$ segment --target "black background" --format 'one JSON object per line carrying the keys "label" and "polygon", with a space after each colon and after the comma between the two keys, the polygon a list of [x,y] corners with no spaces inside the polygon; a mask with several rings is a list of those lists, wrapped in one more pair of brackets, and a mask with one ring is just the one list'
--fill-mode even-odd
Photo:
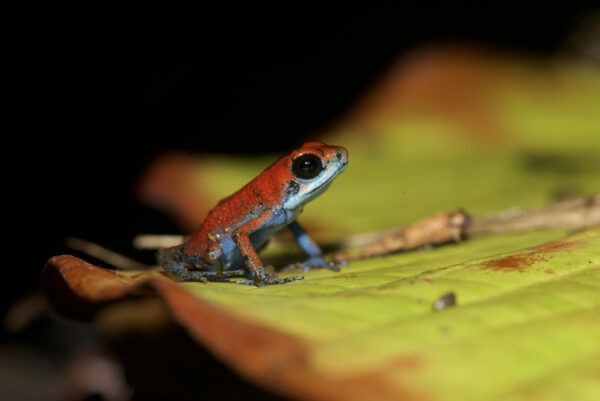
{"label": "black background", "polygon": [[550,57],[589,9],[586,5],[570,3],[557,7],[546,4],[531,9],[503,4],[480,6],[471,3],[435,4],[426,2],[386,5],[279,5],[250,2],[224,4],[195,2],[184,5],[167,2],[163,4],[72,1],[5,2],[5,44],[3,49],[5,112],[3,135],[5,190],[5,232],[10,238],[3,251],[3,309],[16,297],[37,286],[41,266],[51,256],[70,251],[63,246],[66,235],[81,237],[150,262],[152,254],[134,254],[130,246],[133,235],[145,232],[176,232],[176,227],[164,215],[139,205],[132,195],[132,187],[146,163],[157,154],[168,149],[184,149],[194,152],[254,153],[286,150],[342,114],[398,56],[427,43],[463,41]]}

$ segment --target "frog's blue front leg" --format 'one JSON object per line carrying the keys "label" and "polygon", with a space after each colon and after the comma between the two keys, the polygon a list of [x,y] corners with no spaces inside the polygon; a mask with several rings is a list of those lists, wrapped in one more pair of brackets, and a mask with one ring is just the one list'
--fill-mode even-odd
{"label": "frog's blue front leg", "polygon": [[191,270],[187,267],[206,265],[205,261],[199,257],[191,257],[184,254],[182,245],[173,247],[161,249],[157,252],[157,261],[165,270],[169,275],[175,278],[179,281],[199,281],[203,282],[212,281],[227,281],[227,277],[244,275],[244,269],[236,270],[219,271],[203,270]]}
{"label": "frog's blue front leg", "polygon": [[288,225],[288,226],[302,250],[309,256],[309,259],[302,263],[298,263],[287,266],[284,270],[290,270],[299,267],[306,271],[316,268],[326,268],[334,271],[338,271],[341,269],[333,262],[327,262],[322,257],[322,252],[318,245],[309,236],[299,223],[294,221]]}

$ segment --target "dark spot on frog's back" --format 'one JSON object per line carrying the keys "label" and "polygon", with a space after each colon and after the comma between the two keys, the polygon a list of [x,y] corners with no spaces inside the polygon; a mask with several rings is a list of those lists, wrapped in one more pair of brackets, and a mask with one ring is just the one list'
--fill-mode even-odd
{"label": "dark spot on frog's back", "polygon": [[343,156],[342,155],[340,152],[336,152],[336,157],[338,161],[342,159]]}
{"label": "dark spot on frog's back", "polygon": [[252,187],[252,191],[256,199],[262,199],[262,194],[259,189],[256,185],[253,185]]}
{"label": "dark spot on frog's back", "polygon": [[288,182],[285,191],[286,194],[289,195],[294,195],[298,193],[299,191],[299,184],[296,182],[292,180],[291,180],[289,181]]}

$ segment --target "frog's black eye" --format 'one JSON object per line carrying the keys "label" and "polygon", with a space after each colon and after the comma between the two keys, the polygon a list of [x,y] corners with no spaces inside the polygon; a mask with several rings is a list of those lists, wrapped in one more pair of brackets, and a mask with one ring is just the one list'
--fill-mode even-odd
{"label": "frog's black eye", "polygon": [[302,179],[310,179],[314,178],[319,175],[323,168],[321,160],[319,157],[313,154],[305,154],[293,160],[292,167],[292,171],[295,176]]}

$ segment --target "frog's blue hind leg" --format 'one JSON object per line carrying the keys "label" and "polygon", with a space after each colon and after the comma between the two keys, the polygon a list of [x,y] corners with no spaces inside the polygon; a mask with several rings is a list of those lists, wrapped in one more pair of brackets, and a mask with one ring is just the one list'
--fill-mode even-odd
{"label": "frog's blue hind leg", "polygon": [[206,263],[200,258],[191,258],[185,255],[181,246],[160,249],[157,253],[157,261],[165,270],[170,276],[180,281],[198,281],[202,282],[213,281],[228,281],[227,278],[234,276],[243,276],[245,272],[243,269],[235,270],[218,271],[202,270],[190,270],[187,266],[203,265]]}
{"label": "frog's blue hind leg", "polygon": [[287,225],[294,236],[298,244],[301,248],[309,257],[305,262],[292,264],[285,267],[280,271],[291,271],[298,268],[307,271],[316,268],[326,268],[335,271],[339,271],[340,267],[336,263],[325,261],[322,257],[322,252],[318,245],[314,241],[296,220]]}

